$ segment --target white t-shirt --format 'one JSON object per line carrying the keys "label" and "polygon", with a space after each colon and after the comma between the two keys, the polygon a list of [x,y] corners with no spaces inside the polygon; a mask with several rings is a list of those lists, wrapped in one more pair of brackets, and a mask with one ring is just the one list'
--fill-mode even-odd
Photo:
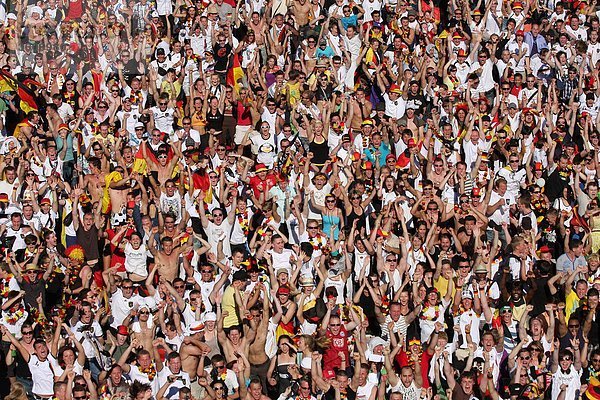
{"label": "white t-shirt", "polygon": [[510,205],[515,203],[515,199],[508,191],[502,196],[495,191],[492,191],[489,202],[490,205],[494,205],[501,199],[505,199],[505,204],[499,207],[494,212],[489,218],[497,224],[501,226],[503,222],[510,223],[510,219],[509,212]]}
{"label": "white t-shirt", "polygon": [[177,376],[176,380],[168,387],[164,395],[164,398],[169,399],[173,399],[178,398],[178,393],[181,388],[190,386],[191,380],[188,373],[181,371],[176,374],[170,371],[169,367],[166,366],[158,373],[159,387],[161,387],[166,384],[169,376]]}
{"label": "white t-shirt", "polygon": [[118,288],[111,298],[111,307],[113,319],[111,326],[116,329],[123,321],[127,316],[132,309],[140,304],[140,302],[142,299],[139,295],[135,294],[128,299],[123,296],[122,290]]}
{"label": "white t-shirt", "polygon": [[54,392],[54,378],[60,371],[60,367],[54,357],[49,353],[45,361],[40,361],[36,354],[32,354],[28,363],[28,366],[31,372],[33,384],[32,393],[37,396],[48,397],[53,396]]}
{"label": "white t-shirt", "polygon": [[148,273],[146,263],[147,258],[146,255],[147,250],[145,245],[142,243],[138,249],[134,249],[131,243],[127,243],[124,250],[125,256],[125,268],[128,273],[133,273],[142,277],[147,277]]}

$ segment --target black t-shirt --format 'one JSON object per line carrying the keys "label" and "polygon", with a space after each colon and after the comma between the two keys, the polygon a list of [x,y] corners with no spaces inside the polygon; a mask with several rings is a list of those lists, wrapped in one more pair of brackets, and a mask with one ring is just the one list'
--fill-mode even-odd
{"label": "black t-shirt", "polygon": [[42,302],[45,308],[45,302],[46,282],[41,276],[41,272],[39,273],[40,279],[32,283],[24,277],[20,283],[21,288],[25,293],[23,300],[26,306],[32,309],[37,309],[37,297],[42,293]]}
{"label": "black t-shirt", "polygon": [[223,125],[224,116],[218,109],[214,115],[209,109],[206,114],[206,125],[205,130],[208,131],[211,129],[215,129],[217,131],[222,131]]}
{"label": "black t-shirt", "polygon": [[227,70],[229,59],[230,54],[231,56],[232,46],[226,42],[225,46],[218,43],[213,46],[213,51],[215,62],[215,71],[219,71],[222,72]]}
{"label": "black t-shirt", "polygon": [[127,63],[123,65],[123,72],[124,76],[128,79],[138,75],[140,74],[140,72],[138,68],[138,62],[134,59],[130,59]]}

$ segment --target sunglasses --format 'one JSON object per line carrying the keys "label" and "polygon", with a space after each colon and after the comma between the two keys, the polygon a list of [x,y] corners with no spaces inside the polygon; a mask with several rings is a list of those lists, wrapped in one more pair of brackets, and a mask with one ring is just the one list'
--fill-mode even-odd
{"label": "sunglasses", "polygon": [[185,288],[185,285],[177,285],[173,287],[176,289],[181,289]]}
{"label": "sunglasses", "polygon": [[148,315],[150,314],[149,311],[142,311],[138,313],[141,315]]}
{"label": "sunglasses", "polygon": [[24,331],[23,330],[22,335],[32,335],[33,333],[33,331]]}
{"label": "sunglasses", "polygon": [[130,290],[128,289],[133,289],[133,286],[121,286],[121,289],[125,289]]}

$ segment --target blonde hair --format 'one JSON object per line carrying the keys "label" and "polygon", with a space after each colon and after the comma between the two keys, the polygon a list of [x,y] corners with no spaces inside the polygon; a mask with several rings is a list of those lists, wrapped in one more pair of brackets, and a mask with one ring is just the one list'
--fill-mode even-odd
{"label": "blonde hair", "polygon": [[28,397],[26,391],[24,387],[21,383],[16,382],[12,384],[12,385],[10,393],[5,397],[5,400],[28,400]]}

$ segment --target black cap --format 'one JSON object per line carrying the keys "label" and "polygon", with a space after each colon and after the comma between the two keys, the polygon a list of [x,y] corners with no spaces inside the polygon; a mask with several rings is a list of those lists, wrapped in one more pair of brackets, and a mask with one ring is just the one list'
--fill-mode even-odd
{"label": "black cap", "polygon": [[157,55],[165,55],[165,51],[164,48],[158,48],[156,52]]}

